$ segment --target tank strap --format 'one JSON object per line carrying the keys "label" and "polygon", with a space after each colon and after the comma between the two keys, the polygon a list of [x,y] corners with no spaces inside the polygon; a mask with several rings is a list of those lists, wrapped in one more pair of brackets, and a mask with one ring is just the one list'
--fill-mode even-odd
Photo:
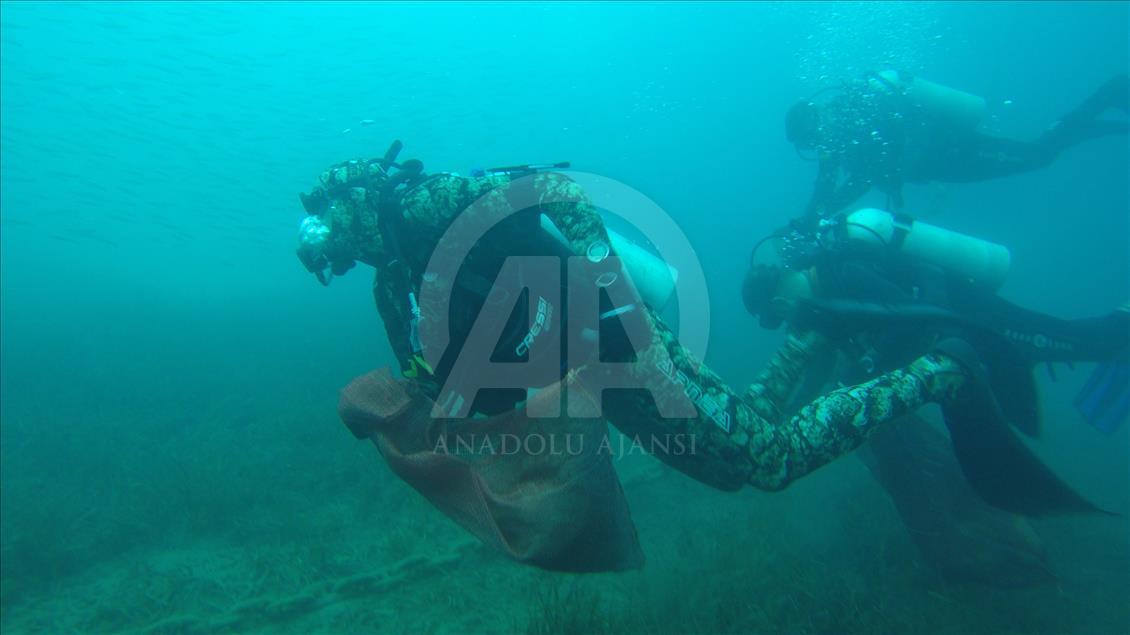
{"label": "tank strap", "polygon": [[889,244],[891,248],[896,250],[901,248],[915,221],[911,215],[900,212],[892,212],[893,222],[893,234]]}
{"label": "tank strap", "polygon": [[395,174],[388,178],[380,185],[377,224],[388,259],[383,266],[396,268],[401,279],[402,286],[407,292],[408,321],[406,337],[409,345],[409,356],[404,361],[405,375],[413,379],[433,375],[435,371],[425,360],[419,338],[420,311],[413,291],[414,285],[409,265],[403,258],[403,250],[401,242],[402,214],[402,202],[407,192],[433,178],[424,174],[420,161],[409,161]]}
{"label": "tank strap", "polygon": [[903,94],[906,89],[906,85],[914,78],[910,74],[900,70],[895,70],[899,81],[902,85],[897,84],[881,74],[880,72],[874,71],[868,71],[863,75],[867,79],[871,79],[876,81],[883,85],[894,94],[899,95]]}

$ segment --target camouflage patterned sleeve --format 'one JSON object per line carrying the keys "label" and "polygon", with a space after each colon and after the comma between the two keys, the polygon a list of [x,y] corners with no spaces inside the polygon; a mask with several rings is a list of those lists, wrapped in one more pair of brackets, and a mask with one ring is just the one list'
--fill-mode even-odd
{"label": "camouflage patterned sleeve", "polygon": [[430,176],[421,184],[410,189],[404,196],[399,206],[403,222],[403,230],[400,234],[402,252],[414,272],[422,272],[432,257],[445,233],[457,216],[485,212],[499,215],[506,211],[505,188],[508,181],[503,177],[486,177],[472,178],[446,174]]}
{"label": "camouflage patterned sleeve", "polygon": [[555,173],[546,173],[535,176],[534,186],[543,199],[556,201],[540,205],[540,211],[546,215],[569,241],[573,252],[582,256],[594,242],[608,243],[608,237],[602,220],[595,206],[577,183],[561,174]]}
{"label": "camouflage patterned sleeve", "polygon": [[478,177],[472,178],[453,175],[435,175],[406,193],[400,205],[404,230],[400,232],[401,250],[414,272],[422,272],[438,247],[454,238],[443,236],[457,216],[484,216],[495,221],[526,208],[525,202],[543,202],[536,205],[537,210],[547,216],[570,242],[575,252],[581,255],[594,240],[608,241],[602,222],[596,209],[578,185],[566,176],[558,173],[541,173],[513,180],[505,176]]}
{"label": "camouflage patterned sleeve", "polygon": [[862,384],[838,389],[816,399],[801,408],[799,412],[774,424],[767,421],[760,427],[772,429],[752,439],[748,453],[757,464],[749,482],[756,487],[772,490],[780,489],[825,464],[855,449],[884,424],[900,419],[925,404],[942,399],[962,377],[960,369],[951,361],[938,355],[926,355],[904,368],[891,371]]}
{"label": "camouflage patterned sleeve", "polygon": [[384,171],[380,166],[378,160],[352,159],[330,167],[319,176],[318,185],[328,191],[332,191],[353,185],[359,185],[371,178],[383,176]]}
{"label": "camouflage patterned sleeve", "polygon": [[[655,451],[657,458],[701,481],[724,490],[735,490],[747,483],[762,490],[777,490],[859,446],[875,429],[939,398],[948,388],[944,380],[960,376],[948,359],[926,355],[904,369],[892,371],[863,384],[835,390],[810,402],[791,418],[780,415],[783,403],[799,380],[804,365],[823,341],[811,335],[792,334],[742,399],[711,370],[687,352],[653,314],[652,344],[640,353],[631,372],[643,374],[638,383],[645,385],[658,367],[660,382],[651,395],[641,391],[616,393],[604,396],[604,413],[614,425],[644,448],[669,448],[671,439],[683,439],[676,446],[692,451],[675,453]],[[678,391],[690,397],[698,412],[695,418],[662,418],[654,400],[663,398],[663,391]]]}

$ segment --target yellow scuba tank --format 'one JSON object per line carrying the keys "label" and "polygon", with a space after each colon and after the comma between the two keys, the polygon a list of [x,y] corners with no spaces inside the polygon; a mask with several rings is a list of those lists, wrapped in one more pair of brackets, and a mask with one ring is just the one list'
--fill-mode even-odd
{"label": "yellow scuba tank", "polygon": [[932,82],[902,71],[885,70],[870,74],[868,82],[874,90],[900,93],[908,99],[913,105],[932,116],[958,127],[975,128],[985,117],[987,108],[985,100],[978,96]]}
{"label": "yellow scuba tank", "polygon": [[1010,252],[1006,247],[909,218],[873,208],[864,208],[849,214],[841,224],[841,236],[852,247],[873,251],[888,249],[902,256],[930,263],[967,278],[979,285],[994,290],[1000,287],[1006,277],[1010,264]]}

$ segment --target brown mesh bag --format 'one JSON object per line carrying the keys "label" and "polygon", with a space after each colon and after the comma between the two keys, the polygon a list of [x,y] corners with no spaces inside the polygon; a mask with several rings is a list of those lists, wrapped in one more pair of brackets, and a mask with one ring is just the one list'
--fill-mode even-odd
{"label": "brown mesh bag", "polygon": [[[643,565],[643,556],[629,510],[606,445],[607,426],[602,419],[527,418],[522,410],[484,419],[444,419],[431,417],[433,401],[420,393],[412,382],[394,377],[386,368],[356,378],[344,389],[339,406],[340,417],[357,436],[371,438],[394,472],[442,511],[487,544],[518,561],[553,570],[580,572],[609,571],[637,568]],[[541,390],[532,400],[547,403],[563,399],[560,383]],[[573,385],[566,393],[569,399],[592,399]]]}

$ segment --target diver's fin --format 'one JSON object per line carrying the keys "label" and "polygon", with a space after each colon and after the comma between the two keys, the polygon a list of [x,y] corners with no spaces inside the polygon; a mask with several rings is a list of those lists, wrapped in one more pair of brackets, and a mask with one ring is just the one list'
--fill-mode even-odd
{"label": "diver's fin", "polygon": [[1006,420],[1024,434],[1033,438],[1039,438],[1042,426],[1039,393],[1031,364],[1022,358],[1006,345],[994,354],[991,362],[987,364],[988,378],[993,394]]}
{"label": "diver's fin", "polygon": [[1105,433],[1112,433],[1130,417],[1130,364],[1123,360],[1100,364],[1095,370],[1074,400],[1074,405],[1088,423]]}
{"label": "diver's fin", "polygon": [[1095,99],[1098,106],[1114,108],[1126,112],[1130,109],[1130,77],[1125,72],[1111,78],[1096,91]]}
{"label": "diver's fin", "polygon": [[934,350],[953,359],[965,368],[967,380],[955,398],[944,401],[942,405],[943,416],[950,434],[956,457],[971,488],[989,504],[1008,511],[1033,516],[1052,514],[1093,512],[1107,513],[1082,497],[1038,459],[1011,430],[1008,421],[994,396],[988,377],[974,348],[963,340],[952,338],[939,343]]}
{"label": "diver's fin", "polygon": [[974,491],[991,505],[1008,511],[1032,516],[1073,513],[1111,513],[1096,506],[1084,498],[1053,472],[1010,430],[1006,422],[991,410],[985,410],[970,402],[963,404],[948,404],[944,409],[945,422],[949,430],[955,453],[966,479]]}
{"label": "diver's fin", "polygon": [[1126,112],[1130,106],[1130,76],[1123,73],[1110,78],[1075,109],[1062,118],[1061,122],[1071,125],[1095,119],[1107,109],[1112,108]]}

